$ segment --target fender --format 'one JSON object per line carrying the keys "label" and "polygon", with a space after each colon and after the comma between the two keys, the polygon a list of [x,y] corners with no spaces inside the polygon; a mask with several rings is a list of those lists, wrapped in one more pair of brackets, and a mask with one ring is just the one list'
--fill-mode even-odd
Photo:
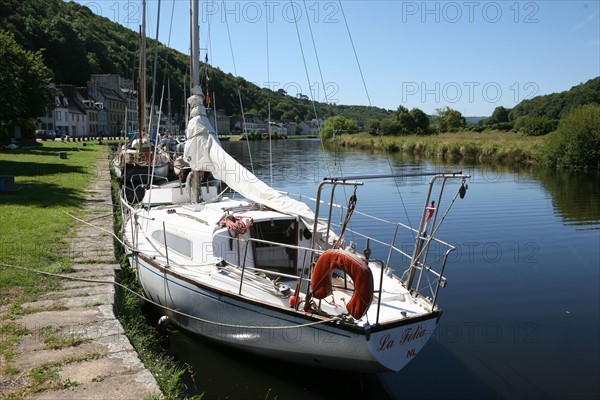
{"label": "fender", "polygon": [[366,261],[352,253],[344,250],[336,249],[325,251],[318,259],[313,270],[311,281],[313,297],[319,299],[325,298],[333,293],[332,280],[332,274],[335,269],[340,269],[350,276],[354,284],[354,292],[351,299],[346,306],[348,311],[353,318],[358,319],[362,318],[368,309],[373,299],[374,291],[373,275]]}

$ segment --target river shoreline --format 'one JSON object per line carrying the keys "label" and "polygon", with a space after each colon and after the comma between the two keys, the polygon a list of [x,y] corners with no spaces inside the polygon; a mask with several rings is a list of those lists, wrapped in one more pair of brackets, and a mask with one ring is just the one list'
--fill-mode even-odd
{"label": "river shoreline", "polygon": [[544,137],[526,136],[512,132],[486,131],[481,133],[473,132],[448,133],[436,135],[379,136],[366,133],[339,135],[330,143],[335,146],[368,151],[377,151],[393,153],[403,153],[423,158],[437,159],[445,161],[459,161],[481,163],[497,163],[507,165],[540,165],[546,138]]}

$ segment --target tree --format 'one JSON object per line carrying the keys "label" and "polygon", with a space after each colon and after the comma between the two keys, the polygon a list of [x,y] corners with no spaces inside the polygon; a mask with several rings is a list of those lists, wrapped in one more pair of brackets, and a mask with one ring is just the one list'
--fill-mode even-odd
{"label": "tree", "polygon": [[41,51],[33,52],[23,50],[17,43],[12,34],[0,30],[0,122],[8,125],[17,120],[32,119],[43,114],[48,98],[48,86],[51,74],[43,62]]}
{"label": "tree", "polygon": [[393,113],[391,118],[397,122],[397,126],[399,130],[398,133],[401,134],[409,134],[414,133],[415,129],[415,122],[413,117],[408,110],[408,109],[400,105],[394,113]]}
{"label": "tree", "polygon": [[514,130],[525,134],[529,136],[538,136],[547,134],[555,130],[557,126],[557,121],[546,117],[534,116],[522,116],[516,119],[514,126]]}
{"label": "tree", "polygon": [[334,133],[352,133],[357,131],[358,127],[356,121],[352,119],[340,115],[336,115],[327,119],[321,127],[321,136],[323,139],[332,138],[334,135]]}
{"label": "tree", "polygon": [[508,111],[505,107],[499,106],[497,107],[496,107],[491,116],[487,118],[483,121],[483,125],[492,125],[494,124],[508,122],[509,120],[509,109]]}
{"label": "tree", "polygon": [[401,128],[400,124],[396,119],[392,118],[386,118],[381,121],[380,125],[382,134],[385,135],[396,135],[400,134],[401,130]]}
{"label": "tree", "polygon": [[442,133],[445,132],[457,132],[465,128],[466,124],[466,120],[459,111],[453,109],[446,107],[442,109],[436,109],[437,113],[435,117],[437,124],[438,132]]}
{"label": "tree", "polygon": [[416,134],[425,134],[429,133],[429,127],[430,123],[429,118],[423,111],[417,108],[413,108],[410,113],[414,121],[415,131]]}
{"label": "tree", "polygon": [[379,132],[381,128],[381,121],[376,119],[368,119],[365,124],[365,129],[370,133],[374,134],[379,133]]}
{"label": "tree", "polygon": [[588,104],[573,109],[559,121],[558,129],[549,135],[546,147],[546,158],[548,165],[560,168],[575,169],[600,169],[600,105],[596,104]]}
{"label": "tree", "polygon": [[[600,77],[597,77],[573,87],[567,91],[534,97],[530,99],[524,100],[515,106],[510,112],[511,120],[516,120],[518,117],[526,115],[533,116],[541,116],[556,120],[567,114],[572,108],[591,103],[600,104]],[[530,86],[527,90],[533,89]]]}

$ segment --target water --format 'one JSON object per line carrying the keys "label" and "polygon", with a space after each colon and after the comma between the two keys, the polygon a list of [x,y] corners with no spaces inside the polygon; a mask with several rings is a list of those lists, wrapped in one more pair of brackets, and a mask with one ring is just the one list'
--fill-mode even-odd
{"label": "water", "polygon": [[[323,176],[400,172],[417,172],[459,169],[472,175],[466,197],[454,206],[439,237],[457,246],[446,269],[448,285],[440,294],[439,304],[445,310],[433,338],[410,364],[400,372],[373,375],[355,374],[306,368],[247,355],[200,339],[179,331],[170,335],[169,351],[178,359],[190,365],[195,373],[186,380],[190,394],[205,393],[204,399],[228,398],[233,399],[424,398],[497,398],[598,399],[600,393],[600,174],[564,174],[486,167],[441,165],[396,155],[388,157],[364,152],[323,150],[318,140],[273,141],[273,183],[276,188],[313,197]],[[369,182],[370,189],[359,193],[357,209],[389,219],[416,224],[424,199],[426,178],[414,181],[402,180],[397,184]],[[269,146],[267,142],[250,142],[255,173],[270,183]],[[246,143],[224,142],[223,146],[247,166],[251,165]]]}

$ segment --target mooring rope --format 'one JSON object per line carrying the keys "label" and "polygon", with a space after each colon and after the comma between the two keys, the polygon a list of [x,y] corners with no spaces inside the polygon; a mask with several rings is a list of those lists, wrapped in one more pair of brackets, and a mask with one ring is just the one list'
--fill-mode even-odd
{"label": "mooring rope", "polygon": [[303,324],[280,326],[241,325],[237,324],[224,323],[205,319],[176,310],[158,303],[152,300],[120,283],[115,281],[97,279],[89,278],[73,277],[66,275],[53,273],[0,262],[0,266],[22,270],[28,272],[65,279],[84,282],[115,285],[145,301],[160,308],[203,323],[224,327],[232,328],[255,329],[265,329],[269,330],[290,329],[308,327],[335,321],[341,318],[337,316],[324,320],[311,322]]}
{"label": "mooring rope", "polygon": [[90,222],[86,221],[75,216],[65,211],[66,214],[77,221],[85,224],[92,227],[109,234],[110,235],[114,238],[123,246],[131,250],[135,250],[120,239],[115,233],[110,231],[106,229],[90,223]]}
{"label": "mooring rope", "polygon": [[[330,322],[341,319],[337,316],[321,321],[316,321],[304,324],[284,326],[261,326],[247,325],[231,324],[208,320],[173,309],[158,303],[135,291],[115,281],[102,280],[96,279],[72,277],[65,275],[52,273],[4,263],[0,262],[0,265],[7,267],[18,269],[39,274],[72,280],[92,283],[111,284],[118,286],[145,301],[167,311],[201,322],[213,325],[225,327],[249,329],[268,329],[272,330],[300,328],[313,326]],[[107,233],[114,237],[120,243],[125,247],[133,250],[135,250],[126,244],[115,234],[106,229],[99,227],[77,217],[65,212],[69,216],[78,221]]]}

